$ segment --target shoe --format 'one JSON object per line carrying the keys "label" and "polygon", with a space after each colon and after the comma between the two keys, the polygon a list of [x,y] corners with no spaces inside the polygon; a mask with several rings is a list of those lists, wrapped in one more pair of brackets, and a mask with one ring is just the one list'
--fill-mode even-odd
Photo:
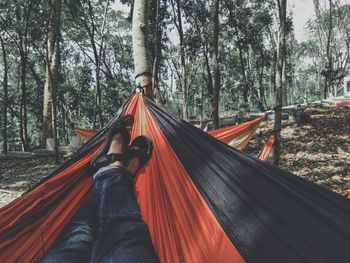
{"label": "shoe", "polygon": [[126,149],[130,142],[130,135],[128,130],[132,127],[135,118],[131,115],[126,115],[119,118],[116,122],[112,124],[106,136],[105,142],[103,147],[93,158],[90,162],[92,168],[97,169],[109,165],[109,164],[118,160],[121,161],[125,161],[126,159],[125,154],[117,153],[109,154],[107,155],[111,143],[113,138],[116,134],[121,133],[123,138],[124,148]]}
{"label": "shoe", "polygon": [[137,137],[132,141],[132,142],[127,151],[126,156],[126,163],[132,159],[133,158],[137,156],[139,157],[139,166],[138,171],[148,162],[151,156],[153,149],[153,142],[147,137],[142,135]]}

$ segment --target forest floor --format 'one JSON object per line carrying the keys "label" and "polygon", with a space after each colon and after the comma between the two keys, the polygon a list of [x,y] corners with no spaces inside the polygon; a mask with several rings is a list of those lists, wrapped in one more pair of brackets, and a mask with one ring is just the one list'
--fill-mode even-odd
{"label": "forest floor", "polygon": [[[289,171],[308,180],[309,180],[349,198],[350,198],[350,108],[320,107],[314,107],[305,109],[303,121],[299,122],[283,121],[282,137],[281,168]],[[5,158],[0,158],[0,207],[5,205],[22,194],[50,173],[56,166],[54,163],[54,158],[49,156],[41,156],[27,159]],[[262,148],[267,138],[268,131],[272,129],[273,122],[269,121],[260,126],[256,135],[248,145],[245,151],[256,156]],[[66,158],[62,156],[59,161],[63,163]]]}
{"label": "forest floor", "polygon": [[[322,107],[318,107],[308,108],[304,111],[302,121],[298,122],[283,121],[283,128],[281,133],[282,139],[280,167],[306,179],[338,193],[350,199],[350,108]],[[273,122],[271,121],[260,126],[256,135],[248,145],[245,151],[251,154],[256,155],[263,147],[268,136],[268,132],[273,129]]]}

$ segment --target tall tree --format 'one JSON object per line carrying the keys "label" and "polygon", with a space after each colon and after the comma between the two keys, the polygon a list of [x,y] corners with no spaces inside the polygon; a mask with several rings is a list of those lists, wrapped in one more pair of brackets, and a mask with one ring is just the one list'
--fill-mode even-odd
{"label": "tall tree", "polygon": [[329,0],[313,0],[316,16],[315,20],[309,22],[308,25],[312,37],[308,43],[312,44],[314,41],[316,47],[313,51],[316,60],[319,72],[323,77],[323,97],[325,98],[329,96],[337,96],[337,88],[343,80],[346,73],[349,58],[350,36],[349,32],[350,10],[350,5],[340,5],[339,1]]}
{"label": "tall tree", "polygon": [[3,99],[3,126],[2,130],[3,144],[3,154],[7,154],[8,149],[7,144],[7,127],[8,123],[7,119],[8,99],[8,69],[7,56],[6,49],[3,38],[2,34],[0,34],[0,40],[3,58],[4,70],[4,74],[2,86],[3,86],[3,92],[4,90],[2,101]]}
{"label": "tall tree", "polygon": [[148,22],[150,6],[150,0],[135,0],[133,8],[132,31],[133,52],[136,81],[136,85],[144,89],[146,95],[153,96],[152,85],[152,68],[151,63],[149,46],[148,39]]}
{"label": "tall tree", "polygon": [[27,87],[27,68],[29,48],[29,33],[31,29],[32,22],[31,17],[36,1],[30,1],[29,3],[22,6],[18,5],[15,8],[15,20],[17,25],[15,31],[16,31],[17,39],[16,43],[18,47],[20,59],[20,87],[21,91],[20,114],[20,135],[22,146],[25,151],[29,149],[28,128],[28,119],[27,108],[28,100]]}
{"label": "tall tree", "polygon": [[[173,20],[178,32],[179,38],[180,51],[181,71],[181,79],[182,101],[182,117],[184,120],[188,120],[188,85],[186,61],[185,47],[184,38],[184,33],[182,17],[182,2],[179,0],[171,0],[173,15]],[[176,2],[176,7],[175,5]]]}
{"label": "tall tree", "polygon": [[213,42],[212,46],[213,48],[212,64],[213,74],[213,85],[212,108],[212,116],[213,124],[216,129],[219,128],[219,106],[220,84],[220,71],[218,59],[219,47],[218,49],[219,39],[219,0],[213,0],[213,38],[212,36]]}
{"label": "tall tree", "polygon": [[277,54],[277,71],[275,77],[275,90],[276,94],[275,111],[275,120],[274,124],[275,138],[275,142],[273,152],[273,161],[274,165],[279,165],[280,156],[281,140],[280,132],[282,127],[282,119],[281,117],[283,101],[283,92],[285,84],[285,76],[286,50],[286,33],[287,29],[286,25],[287,13],[287,0],[277,0],[278,7],[279,27],[278,33]]}
{"label": "tall tree", "polygon": [[329,0],[329,14],[327,35],[326,54],[327,60],[326,69],[324,73],[325,77],[324,96],[324,98],[327,98],[329,91],[332,90],[333,82],[332,76],[333,70],[333,63],[331,55],[331,43],[333,27],[333,5],[332,0]]}
{"label": "tall tree", "polygon": [[52,0],[50,3],[50,10],[48,23],[46,47],[46,79],[44,87],[44,99],[43,122],[43,143],[46,143],[46,138],[54,138],[56,157],[58,156],[57,128],[56,123],[57,113],[56,115],[57,107],[56,103],[57,99],[57,90],[59,79],[60,51],[59,45],[60,39],[60,24],[61,10],[62,0]]}
{"label": "tall tree", "polygon": [[[75,36],[71,36],[84,54],[94,65],[95,75],[95,95],[93,115],[93,129],[102,128],[103,124],[102,103],[102,90],[101,75],[103,60],[102,60],[106,39],[106,26],[107,28],[110,0],[104,1],[105,5],[101,7],[101,2],[92,0],[69,0],[69,7],[72,14],[72,22],[75,23],[75,30],[71,30]],[[84,43],[88,41],[89,46]]]}
{"label": "tall tree", "polygon": [[152,88],[155,92],[156,85],[158,85],[159,65],[161,54],[161,46],[162,30],[160,10],[160,0],[155,0],[155,42],[154,54],[153,63],[153,70],[152,74],[153,80]]}
{"label": "tall tree", "polygon": [[104,43],[104,34],[107,16],[107,13],[109,5],[109,1],[107,0],[106,3],[103,18],[103,20],[100,31],[101,39],[99,45],[96,40],[97,28],[96,24],[94,20],[94,16],[93,9],[91,1],[88,1],[88,15],[89,13],[91,27],[89,28],[87,22],[85,25],[89,33],[91,44],[93,48],[93,52],[95,61],[96,69],[95,68],[96,84],[95,104],[94,113],[94,128],[95,128],[97,116],[100,130],[103,126],[102,107],[102,101],[101,80],[100,76],[101,66],[101,60]]}

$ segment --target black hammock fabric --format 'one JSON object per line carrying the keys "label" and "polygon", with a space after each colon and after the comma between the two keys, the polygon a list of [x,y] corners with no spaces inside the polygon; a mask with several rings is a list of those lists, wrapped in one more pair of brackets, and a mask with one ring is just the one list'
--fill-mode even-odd
{"label": "black hammock fabric", "polygon": [[135,192],[142,216],[148,225],[154,246],[158,256],[162,262],[291,262],[350,262],[350,200],[319,186],[232,148],[161,108],[152,101],[138,93],[131,96],[118,113],[101,131],[92,138],[69,160],[29,192],[0,210],[0,262],[30,262],[37,259],[51,247],[61,231],[75,212],[88,198],[94,171],[89,165],[89,161],[101,147],[110,126],[122,114],[133,114],[135,123],[131,133],[132,138],[142,134],[149,136],[153,140],[154,148],[152,158],[135,180]]}
{"label": "black hammock fabric", "polygon": [[230,239],[247,262],[350,262],[350,200],[317,185],[250,156],[240,151],[236,150],[217,140],[174,115],[163,110],[150,100],[146,98],[146,102],[172,147],[214,214],[221,224]]}

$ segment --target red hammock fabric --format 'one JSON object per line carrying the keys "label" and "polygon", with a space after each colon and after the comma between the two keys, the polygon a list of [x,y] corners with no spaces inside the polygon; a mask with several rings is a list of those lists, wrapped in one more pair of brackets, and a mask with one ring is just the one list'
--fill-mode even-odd
{"label": "red hammock fabric", "polygon": [[[135,118],[135,123],[132,130],[132,138],[142,134],[149,136],[154,142],[154,152],[150,161],[144,170],[140,172],[135,184],[135,191],[143,219],[147,222],[155,248],[161,262],[245,262],[242,258],[212,213],[196,188],[167,141],[155,120],[145,105],[142,94],[135,94],[123,114],[132,114]],[[91,185],[91,177],[87,167],[88,163],[99,148],[98,147],[78,162],[64,170],[27,194],[14,201],[0,210],[0,262],[31,262],[38,258],[50,248],[60,232],[78,209],[87,199]],[[65,192],[68,193],[63,200],[59,199]]]}
{"label": "red hammock fabric", "polygon": [[243,123],[238,125],[234,125],[214,130],[208,131],[208,133],[217,139],[239,150],[243,150],[256,132],[256,130],[262,121],[267,120],[265,115],[254,120]]}
{"label": "red hammock fabric", "polygon": [[[349,200],[292,174],[286,172],[225,145],[206,133],[183,121],[158,107],[155,103],[139,94],[134,94],[122,108],[121,115],[126,113],[134,115],[135,121],[132,132],[132,137],[142,134],[149,136],[154,142],[154,152],[150,161],[135,180],[135,191],[143,219],[147,222],[156,252],[162,262],[264,262],[347,262],[350,257],[350,205]],[[82,146],[76,155],[61,166],[33,190],[4,207],[0,209],[0,262],[33,262],[50,248],[60,232],[78,209],[88,199],[92,181],[90,176],[95,172],[87,164],[100,147],[110,126],[119,116],[118,114],[108,125]]]}
{"label": "red hammock fabric", "polygon": [[[0,262],[30,262],[46,251],[53,243],[60,232],[71,218],[82,203],[87,199],[91,183],[91,177],[86,176],[88,173],[86,169],[88,163],[98,149],[96,149],[86,156],[58,174],[6,206],[0,209]],[[59,198],[64,195],[63,201]]]}
{"label": "red hammock fabric", "polygon": [[151,138],[154,143],[154,150],[150,162],[137,178],[135,186],[135,191],[143,218],[148,224],[153,243],[161,262],[244,262],[240,255],[231,242],[193,183],[165,137],[158,124],[145,105],[142,96],[136,96],[126,108],[125,113],[134,115],[135,123],[132,132],[132,138],[142,134]]}
{"label": "red hammock fabric", "polygon": [[350,100],[344,100],[346,101],[342,101],[336,102],[336,106],[339,107],[343,107],[350,106]]}
{"label": "red hammock fabric", "polygon": [[75,134],[79,135],[82,139],[87,140],[89,139],[97,133],[97,131],[96,130],[92,130],[81,128],[74,128],[73,131]]}
{"label": "red hammock fabric", "polygon": [[260,151],[258,158],[264,161],[266,161],[268,159],[271,153],[273,145],[275,141],[275,137],[274,135],[270,135],[264,147],[261,152]]}
{"label": "red hammock fabric", "polygon": [[[257,128],[260,124],[260,123],[266,119],[266,115],[256,119],[255,120],[236,125],[233,125],[226,127],[214,130],[208,131],[209,134],[218,139],[224,142],[237,149],[242,150],[246,147],[247,143],[248,143],[255,133]],[[97,131],[80,128],[74,128],[73,131],[84,139],[87,140],[97,133]]]}

